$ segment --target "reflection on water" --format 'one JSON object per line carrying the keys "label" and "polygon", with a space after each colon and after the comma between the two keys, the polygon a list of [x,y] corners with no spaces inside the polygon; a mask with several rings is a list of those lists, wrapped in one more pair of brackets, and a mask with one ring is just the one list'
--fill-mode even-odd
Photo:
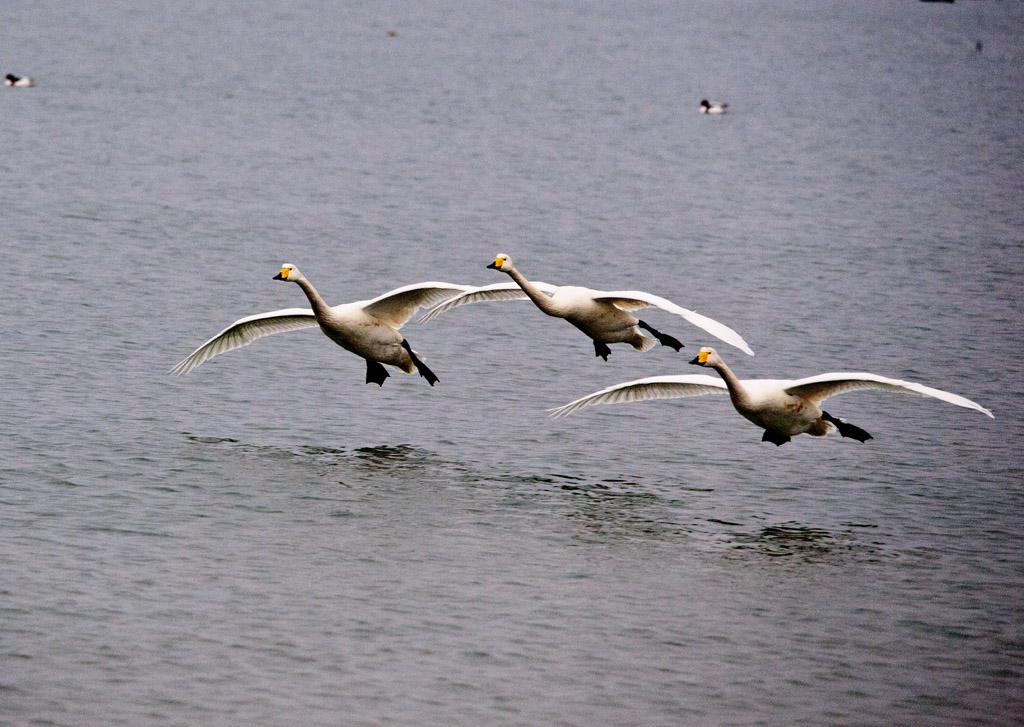
{"label": "reflection on water", "polygon": [[562,489],[568,493],[570,508],[566,517],[580,528],[574,537],[582,541],[665,540],[675,539],[694,533],[693,525],[686,522],[687,510],[680,503],[643,490],[637,483],[619,479],[613,479],[588,485],[562,485]]}
{"label": "reflection on water", "polygon": [[383,472],[407,472],[415,470],[453,470],[458,468],[458,463],[448,461],[434,453],[425,449],[403,444],[397,445],[382,445],[356,448],[348,455],[368,470],[377,470]]}
{"label": "reflection on water", "polygon": [[[763,524],[758,514],[742,516],[724,510],[713,489],[673,487],[654,492],[651,484],[619,476],[596,480],[568,473],[523,474],[480,470],[472,465],[447,458],[425,448],[402,444],[391,444],[345,448],[308,445],[288,447],[244,443],[228,437],[203,437],[185,434],[188,442],[223,450],[262,470],[283,465],[281,481],[294,480],[296,466],[322,484],[320,494],[305,490],[303,499],[338,499],[337,485],[356,490],[351,497],[364,498],[379,493],[454,487],[468,497],[497,498],[495,506],[548,515],[560,513],[571,525],[570,538],[579,543],[665,542],[678,541],[705,552],[723,552],[729,557],[785,558],[807,563],[878,559],[883,545],[864,539],[863,533],[877,529],[877,525],[852,523],[830,527],[793,522]],[[333,512],[334,517],[351,517],[359,514],[358,509],[344,508]]]}
{"label": "reflection on water", "polygon": [[754,532],[732,533],[729,539],[734,550],[742,552],[751,551],[759,555],[774,558],[793,558],[801,562],[808,563],[853,559],[874,559],[878,557],[878,544],[865,542],[857,534],[857,529],[874,526],[853,526],[845,530],[833,530],[791,522],[763,526]]}
{"label": "reflection on water", "polygon": [[402,444],[357,447],[350,449],[313,445],[303,445],[296,447],[285,447],[245,443],[233,438],[223,437],[198,436],[184,433],[188,441],[241,453],[256,455],[260,457],[282,459],[299,459],[308,463],[323,466],[340,466],[355,467],[386,472],[418,467],[438,468],[447,464],[436,455],[424,449]]}

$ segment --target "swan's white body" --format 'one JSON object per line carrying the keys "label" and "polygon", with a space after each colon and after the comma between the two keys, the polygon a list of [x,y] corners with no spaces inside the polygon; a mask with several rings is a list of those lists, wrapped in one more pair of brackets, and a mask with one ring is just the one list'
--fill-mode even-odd
{"label": "swan's white body", "polygon": [[7,74],[5,78],[5,85],[15,87],[29,87],[34,86],[34,80],[26,77],[18,77],[12,74]]}
{"label": "swan's white body", "polygon": [[552,410],[552,417],[564,416],[587,406],[659,399],[688,397],[716,393],[729,393],[735,409],[751,422],[766,430],[765,440],[781,444],[792,436],[803,433],[813,436],[825,436],[834,426],[842,430],[851,426],[824,413],[819,407],[820,403],[831,396],[859,389],[879,389],[897,393],[908,393],[935,398],[955,405],[976,410],[993,418],[991,411],[964,397],[916,383],[889,378],[869,373],[827,373],[796,380],[738,380],[712,348],[703,348],[693,363],[715,369],[721,376],[697,375],[673,375],[649,377],[615,385],[588,395]]}
{"label": "swan's white body", "polygon": [[397,331],[422,307],[434,305],[453,295],[473,289],[469,286],[438,282],[424,282],[398,288],[374,299],[329,307],[309,282],[295,266],[286,264],[275,278],[297,283],[302,288],[313,307],[309,309],[291,308],[245,317],[228,326],[171,369],[172,374],[186,374],[212,357],[246,345],[264,336],[287,331],[319,326],[325,335],[345,349],[371,362],[390,365],[406,373],[412,373],[418,368],[410,350],[403,346],[404,337]]}
{"label": "swan's white body", "polygon": [[728,107],[727,103],[714,102],[716,103],[709,102],[707,99],[701,101],[700,107],[701,113],[710,114],[721,114],[726,113]]}
{"label": "swan's white body", "polygon": [[576,286],[556,286],[541,282],[528,280],[516,269],[508,256],[501,253],[489,267],[508,273],[514,282],[496,284],[472,289],[455,296],[434,308],[422,317],[421,321],[429,321],[441,313],[456,307],[476,302],[531,299],[543,312],[551,316],[565,319],[596,342],[605,344],[626,343],[638,351],[646,351],[655,345],[656,340],[643,335],[638,327],[639,320],[627,312],[650,307],[656,307],[679,316],[716,337],[752,355],[752,351],[740,335],[728,326],[695,312],[681,307],[664,298],[641,291],[602,291]]}

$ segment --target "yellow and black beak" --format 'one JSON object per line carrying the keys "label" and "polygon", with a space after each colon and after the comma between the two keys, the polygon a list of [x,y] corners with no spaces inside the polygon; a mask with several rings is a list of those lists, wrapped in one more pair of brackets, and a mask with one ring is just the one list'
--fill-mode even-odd
{"label": "yellow and black beak", "polygon": [[702,351],[692,360],[688,363],[695,365],[705,365],[708,357],[708,353]]}
{"label": "yellow and black beak", "polygon": [[273,277],[273,280],[287,280],[289,271],[288,268],[282,268],[278,274]]}
{"label": "yellow and black beak", "polygon": [[494,259],[496,260],[486,266],[487,269],[499,269],[501,263],[500,259]]}

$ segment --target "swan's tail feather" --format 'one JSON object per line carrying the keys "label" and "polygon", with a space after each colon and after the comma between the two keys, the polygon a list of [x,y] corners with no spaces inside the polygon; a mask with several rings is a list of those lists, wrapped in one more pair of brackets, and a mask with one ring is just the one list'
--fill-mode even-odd
{"label": "swan's tail feather", "polygon": [[640,335],[641,343],[638,345],[634,345],[634,350],[641,352],[645,352],[657,345],[658,341],[653,338]]}

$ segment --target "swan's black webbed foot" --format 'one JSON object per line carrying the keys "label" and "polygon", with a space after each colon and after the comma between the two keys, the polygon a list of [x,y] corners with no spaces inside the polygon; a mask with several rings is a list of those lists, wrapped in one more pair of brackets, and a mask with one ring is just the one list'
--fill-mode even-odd
{"label": "swan's black webbed foot", "polygon": [[791,441],[791,437],[781,433],[766,429],[762,438],[762,441],[770,442],[780,447],[781,445]]}
{"label": "swan's black webbed foot", "polygon": [[856,426],[846,422],[823,411],[821,418],[835,425],[841,436],[856,439],[857,441],[864,442],[873,438],[868,432]]}
{"label": "swan's black webbed foot", "polygon": [[366,384],[375,383],[382,386],[386,378],[390,375],[381,363],[366,358],[367,367],[366,380]]}
{"label": "swan's black webbed foot", "polygon": [[678,352],[684,345],[677,339],[667,334],[662,333],[641,320],[638,320],[638,326],[652,334],[658,340],[661,345],[668,346]]}
{"label": "swan's black webbed foot", "polygon": [[608,346],[604,343],[594,340],[595,356],[600,357],[606,362],[611,352]]}
{"label": "swan's black webbed foot", "polygon": [[402,345],[409,354],[419,374],[426,379],[431,386],[440,380],[413,351],[407,341],[403,338]]}

